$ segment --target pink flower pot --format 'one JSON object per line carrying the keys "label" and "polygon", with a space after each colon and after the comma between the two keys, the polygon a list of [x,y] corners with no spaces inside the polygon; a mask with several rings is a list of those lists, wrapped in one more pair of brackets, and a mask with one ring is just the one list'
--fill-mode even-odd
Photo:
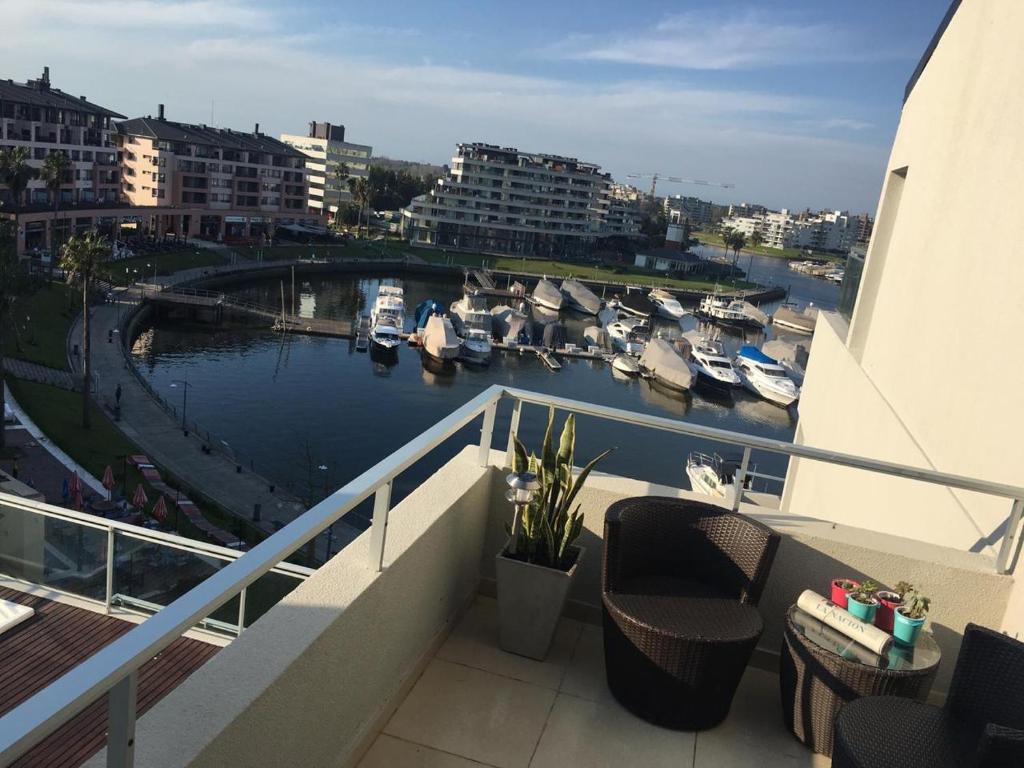
{"label": "pink flower pot", "polygon": [[[833,580],[831,584],[831,601],[840,608],[848,609],[848,592],[855,588],[860,586],[860,582],[852,579],[845,579],[839,578]],[[848,587],[840,586],[841,581],[854,586]]]}
{"label": "pink flower pot", "polygon": [[902,604],[902,599],[898,593],[882,590],[875,593],[875,597],[879,600],[879,606],[875,616],[875,626],[887,632],[892,632],[894,624],[894,610]]}

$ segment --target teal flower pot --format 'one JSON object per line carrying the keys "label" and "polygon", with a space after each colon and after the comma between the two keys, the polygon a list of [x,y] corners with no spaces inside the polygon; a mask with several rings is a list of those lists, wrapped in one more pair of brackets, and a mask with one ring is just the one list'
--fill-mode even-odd
{"label": "teal flower pot", "polygon": [[912,619],[907,617],[897,609],[894,613],[894,621],[893,634],[896,641],[906,645],[914,645],[921,628],[925,622],[925,618],[917,619]]}
{"label": "teal flower pot", "polygon": [[851,595],[848,600],[847,610],[855,617],[869,624],[873,623],[878,607],[877,599],[872,598],[871,604],[866,604],[858,601]]}

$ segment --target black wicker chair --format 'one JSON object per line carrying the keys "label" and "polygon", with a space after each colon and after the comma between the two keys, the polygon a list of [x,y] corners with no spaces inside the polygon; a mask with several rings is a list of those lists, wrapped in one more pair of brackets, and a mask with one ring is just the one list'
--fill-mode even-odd
{"label": "black wicker chair", "polygon": [[914,768],[918,766],[930,768],[1024,768],[1024,644],[987,628],[968,624],[945,706],[940,708],[902,698],[883,696],[858,699],[845,705],[836,718],[832,768]]}
{"label": "black wicker chair", "polygon": [[673,729],[698,730],[714,727],[727,716],[732,698],[763,628],[757,606],[779,543],[779,536],[753,519],[715,506],[672,498],[638,497],[615,502],[606,512],[603,571],[604,652],[609,689],[624,707],[649,722]]}

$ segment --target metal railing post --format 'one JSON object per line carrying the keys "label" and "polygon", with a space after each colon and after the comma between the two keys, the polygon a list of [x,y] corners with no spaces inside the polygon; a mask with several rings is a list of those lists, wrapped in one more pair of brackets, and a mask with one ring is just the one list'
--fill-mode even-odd
{"label": "metal railing post", "polygon": [[478,465],[482,467],[488,467],[498,400],[497,398],[489,404],[484,412],[478,460]]}
{"label": "metal railing post", "polygon": [[236,633],[240,635],[244,629],[244,625],[246,605],[246,600],[247,588],[243,588],[239,594],[238,628]]}
{"label": "metal railing post", "polygon": [[734,481],[734,485],[735,491],[732,506],[732,511],[738,511],[742,499],[751,453],[751,447],[746,447],[743,452],[740,467],[736,474]]}
{"label": "metal railing post", "polygon": [[132,768],[134,761],[134,754],[138,672],[134,671],[113,685],[108,694],[108,728],[107,751],[107,768]]}
{"label": "metal railing post", "polygon": [[513,466],[514,450],[514,444],[513,437],[517,434],[519,426],[522,408],[522,402],[517,399],[514,402],[512,414],[510,423],[506,450],[505,467],[511,468]]}
{"label": "metal railing post", "polygon": [[115,557],[115,529],[111,527],[107,529],[107,551],[106,566],[105,607],[106,613],[110,613],[112,605],[115,565],[114,559]]}
{"label": "metal railing post", "polygon": [[1008,573],[1013,551],[1024,510],[1024,499],[1017,498],[1013,503],[996,562],[997,573],[1003,574]]}
{"label": "metal railing post", "polygon": [[392,481],[389,481],[378,487],[375,494],[370,543],[371,566],[378,572],[382,571],[383,567],[384,552],[390,505]]}

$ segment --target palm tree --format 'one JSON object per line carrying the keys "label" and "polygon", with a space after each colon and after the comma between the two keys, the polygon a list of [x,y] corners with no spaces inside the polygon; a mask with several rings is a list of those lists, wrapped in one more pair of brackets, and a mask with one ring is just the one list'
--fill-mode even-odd
{"label": "palm tree", "polygon": [[60,266],[66,273],[68,282],[80,284],[82,291],[82,303],[83,395],[82,427],[88,429],[90,426],[90,412],[91,360],[89,298],[91,283],[98,270],[101,263],[111,250],[105,237],[99,235],[93,230],[82,236],[72,236],[63,246]]}
{"label": "palm tree", "polygon": [[755,230],[751,235],[750,239],[750,243],[753,248],[757,248],[762,245],[764,240],[761,231]]}
{"label": "palm tree", "polygon": [[43,181],[52,198],[54,209],[50,246],[51,253],[58,253],[58,246],[56,240],[56,222],[60,199],[60,192],[71,167],[71,161],[65,153],[60,151],[51,151],[46,157],[39,172],[39,176]]}
{"label": "palm tree", "polygon": [[734,254],[732,266],[733,277],[735,282],[736,268],[739,253],[746,245],[746,239],[744,234],[739,231],[732,231],[730,234],[730,244],[733,250]]}
{"label": "palm tree", "polygon": [[0,151],[0,183],[6,184],[10,192],[13,206],[16,210],[21,204],[26,187],[35,174],[35,170],[29,164],[29,150],[24,147],[14,147]]}
{"label": "palm tree", "polygon": [[[369,208],[372,195],[372,189],[368,180],[366,177],[357,177],[348,179],[348,183],[351,193],[360,213],[359,221],[357,225],[357,235],[361,233],[363,211]],[[367,234],[369,234],[368,229],[368,220],[367,223]]]}
{"label": "palm tree", "polygon": [[342,205],[341,196],[341,191],[348,181],[350,174],[350,170],[346,163],[340,161],[334,168],[334,176],[339,192],[338,207],[338,211],[335,217],[334,224],[336,228],[339,223]]}
{"label": "palm tree", "polygon": [[[13,328],[14,322],[10,315],[10,309],[13,298],[13,285],[17,266],[16,249],[14,245],[14,222],[6,219],[0,219],[0,329],[7,327],[8,321]],[[4,412],[5,397],[4,386],[4,340],[2,330],[0,330],[0,414]],[[5,429],[0,422],[0,452],[5,448]]]}

